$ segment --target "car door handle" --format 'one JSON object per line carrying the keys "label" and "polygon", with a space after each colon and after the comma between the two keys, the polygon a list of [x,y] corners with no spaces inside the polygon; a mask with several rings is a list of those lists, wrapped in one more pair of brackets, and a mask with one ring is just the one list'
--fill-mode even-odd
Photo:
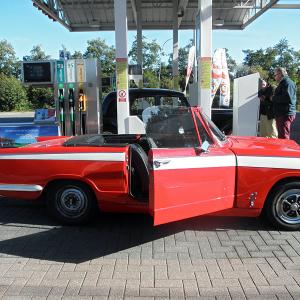
{"label": "car door handle", "polygon": [[154,160],[154,162],[153,163],[156,168],[158,168],[162,165],[170,163],[171,160]]}

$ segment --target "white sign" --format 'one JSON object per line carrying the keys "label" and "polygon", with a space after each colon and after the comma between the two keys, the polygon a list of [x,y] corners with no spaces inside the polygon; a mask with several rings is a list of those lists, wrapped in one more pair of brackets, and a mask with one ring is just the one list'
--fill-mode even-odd
{"label": "white sign", "polygon": [[75,82],[75,60],[67,60],[66,64],[66,68],[67,80],[68,83]]}

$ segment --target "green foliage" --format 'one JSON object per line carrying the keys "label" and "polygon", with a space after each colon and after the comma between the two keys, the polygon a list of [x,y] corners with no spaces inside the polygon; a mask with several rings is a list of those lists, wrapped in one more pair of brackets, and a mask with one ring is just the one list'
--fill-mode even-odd
{"label": "green foliage", "polygon": [[275,67],[285,67],[287,70],[289,75],[293,80],[297,81],[299,76],[298,77],[298,73],[300,66],[300,51],[296,51],[290,47],[286,39],[282,39],[273,47],[269,47],[265,49],[253,50],[245,50],[243,51],[246,55],[243,63],[251,68],[256,67],[262,67],[260,68],[269,74],[266,77],[273,79],[273,75]]}
{"label": "green foliage", "polygon": [[101,64],[101,70],[104,76],[111,76],[115,71],[115,48],[112,46],[108,46],[103,39],[99,38],[87,41],[88,46],[86,51],[83,56],[85,58],[97,58],[100,60]]}
{"label": "green foliage", "polygon": [[229,52],[227,48],[225,48],[226,57],[227,61],[227,66],[230,74],[234,74],[235,70],[236,70],[237,64],[235,60],[229,55]]}
{"label": "green foliage", "polygon": [[1,40],[3,41],[0,41],[0,73],[2,73],[8,76],[13,76],[17,77],[19,73],[19,63],[15,54],[15,52],[12,45],[5,40]]}
{"label": "green foliage", "polygon": [[[148,42],[145,36],[143,36],[142,44],[143,64],[143,69],[146,70],[150,70],[154,72],[156,72],[159,68],[161,60],[161,56],[163,55],[162,50],[162,49],[158,43],[154,40]],[[137,64],[137,37],[135,37],[135,39],[129,52],[128,55],[131,60],[131,63],[136,64]]]}
{"label": "green foliage", "polygon": [[157,74],[156,74],[150,70],[144,70],[143,76],[144,86],[144,87],[151,88],[158,88],[159,82],[158,83],[158,78]]}
{"label": "green foliage", "polygon": [[0,111],[4,111],[19,110],[17,111],[28,110],[30,107],[30,105],[28,101],[27,102],[27,97],[25,89],[19,80],[12,76],[7,76],[4,74],[0,74]]}
{"label": "green foliage", "polygon": [[82,59],[83,58],[83,54],[79,51],[74,51],[74,52],[71,56],[72,59]]}
{"label": "green foliage", "polygon": [[[300,66],[300,51],[296,51],[291,47],[289,45],[287,39],[281,39],[275,46],[264,49],[254,50],[246,50],[242,51],[247,55],[244,60],[244,64],[249,67],[250,72],[257,71],[260,73],[261,77],[268,80],[269,79],[270,83],[275,85],[276,83],[274,79],[274,69],[277,67],[282,67],[286,68],[290,78],[295,82],[299,88],[300,82],[299,74]],[[298,93],[298,104],[300,101],[300,93]]]}
{"label": "green foliage", "polygon": [[30,55],[26,57],[27,60],[34,61],[44,60],[48,60],[52,57],[50,56],[45,54],[44,50],[43,50],[41,45],[35,45],[37,46],[33,46],[32,50],[30,51]]}
{"label": "green foliage", "polygon": [[160,70],[161,73],[160,78],[160,87],[163,88],[169,89],[173,89],[172,71],[172,69],[170,65],[165,65],[167,64],[162,63]]}
{"label": "green foliage", "polygon": [[51,88],[36,88],[31,86],[27,88],[27,97],[29,102],[30,102],[33,109],[42,108],[49,108],[54,107],[54,100],[53,89]]}

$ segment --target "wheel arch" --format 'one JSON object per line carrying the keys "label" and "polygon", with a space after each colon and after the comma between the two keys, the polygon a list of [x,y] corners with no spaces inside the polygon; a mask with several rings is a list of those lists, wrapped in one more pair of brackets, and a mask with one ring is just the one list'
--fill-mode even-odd
{"label": "wheel arch", "polygon": [[263,213],[264,215],[267,203],[267,202],[274,191],[277,187],[283,184],[284,184],[295,181],[299,181],[300,184],[300,175],[299,177],[295,176],[290,176],[288,177],[282,178],[275,183],[273,185],[267,194],[265,199],[264,204],[261,213],[262,215]]}
{"label": "wheel arch", "polygon": [[94,199],[97,203],[97,196],[93,187],[91,184],[83,180],[76,178],[57,178],[53,179],[48,182],[47,183],[44,188],[41,195],[41,199],[44,200],[46,199],[46,196],[49,190],[53,187],[58,184],[64,183],[65,181],[66,185],[68,183],[79,183],[84,185],[90,190],[94,197]]}
{"label": "wheel arch", "polygon": [[288,177],[282,178],[277,181],[272,187],[267,194],[265,199],[264,204],[261,210],[260,216],[265,217],[267,216],[267,207],[269,203],[271,200],[271,196],[274,192],[276,188],[284,184],[297,181],[300,183],[300,176],[290,176]]}

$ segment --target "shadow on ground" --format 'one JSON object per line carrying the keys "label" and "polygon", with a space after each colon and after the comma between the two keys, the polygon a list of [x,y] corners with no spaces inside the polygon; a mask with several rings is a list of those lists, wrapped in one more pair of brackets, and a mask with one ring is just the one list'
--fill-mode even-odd
{"label": "shadow on ground", "polygon": [[5,200],[0,203],[0,252],[5,255],[11,255],[53,261],[78,263],[117,253],[121,251],[130,252],[130,248],[140,246],[147,243],[179,233],[186,231],[202,232],[213,231],[213,232],[239,230],[253,231],[262,230],[273,230],[270,226],[261,219],[253,218],[209,217],[198,217],[159,226],[153,227],[151,218],[146,215],[120,214],[100,214],[94,222],[85,226],[62,226],[54,222],[47,216],[46,209],[40,205],[29,204],[22,202]]}

